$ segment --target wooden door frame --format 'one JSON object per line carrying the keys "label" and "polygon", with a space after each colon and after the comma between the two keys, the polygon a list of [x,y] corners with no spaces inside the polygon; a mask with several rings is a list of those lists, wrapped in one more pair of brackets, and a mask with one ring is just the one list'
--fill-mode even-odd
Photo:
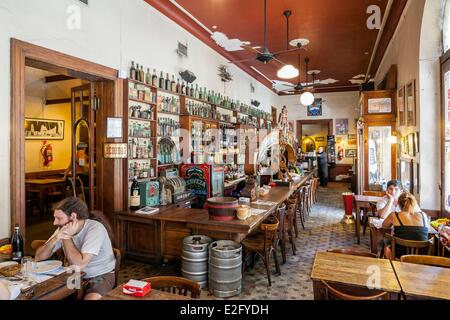
{"label": "wooden door frame", "polygon": [[[364,156],[364,178],[363,191],[369,191],[369,165],[368,139],[369,127],[380,126],[387,127],[391,127],[391,133],[394,134],[397,130],[396,123],[396,119],[391,117],[387,117],[385,121],[379,119],[366,122],[364,129],[363,138],[363,142],[364,148],[363,152]],[[391,144],[391,179],[397,179],[397,144]]]}
{"label": "wooden door frame", "polygon": [[[11,88],[11,117],[10,176],[11,181],[10,194],[11,230],[16,223],[25,228],[25,148],[24,123],[25,101],[25,67],[29,66],[54,72],[64,75],[93,81],[100,80],[112,80],[113,91],[110,98],[114,100],[109,102],[114,106],[113,110],[105,110],[101,122],[102,133],[104,131],[104,123],[108,114],[122,116],[122,86],[117,70],[32,44],[17,39],[11,38],[10,42]],[[115,171],[112,175],[112,186],[116,194],[122,192],[121,185],[114,180],[122,176],[116,172],[122,170],[120,162],[112,162],[107,164]],[[110,204],[110,208],[120,210],[122,206],[121,197],[115,197],[104,202]],[[111,181],[104,181],[105,187],[111,188],[108,185]],[[101,159],[103,153],[99,153],[97,160]],[[107,194],[106,188],[102,191]]]}
{"label": "wooden door frame", "polygon": [[297,120],[297,128],[296,135],[300,144],[302,143],[303,129],[302,130],[303,125],[312,125],[310,124],[317,125],[324,125],[328,126],[328,134],[329,136],[333,135],[333,119],[319,119],[315,120]]}

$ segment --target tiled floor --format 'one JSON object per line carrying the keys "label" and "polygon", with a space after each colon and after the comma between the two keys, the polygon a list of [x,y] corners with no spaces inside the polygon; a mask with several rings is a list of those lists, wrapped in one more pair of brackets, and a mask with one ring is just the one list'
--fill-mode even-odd
{"label": "tiled floor", "polygon": [[[312,282],[310,278],[312,266],[316,252],[334,248],[357,248],[369,251],[369,235],[362,236],[361,245],[355,245],[354,225],[346,225],[341,223],[344,213],[343,209],[342,192],[348,192],[348,186],[344,184],[330,184],[328,189],[319,188],[318,202],[313,209],[306,223],[304,232],[300,227],[300,236],[296,239],[297,255],[293,256],[288,244],[288,260],[286,264],[281,266],[282,276],[275,275],[275,267],[272,260],[272,287],[269,288],[264,267],[261,261],[257,264],[253,270],[247,270],[244,275],[242,295],[230,299],[259,300],[313,300]],[[147,277],[159,275],[179,275],[180,266],[169,266],[165,267],[148,265],[129,261],[125,261],[119,279],[119,283],[125,282],[129,279],[141,279]],[[216,299],[210,295],[207,290],[203,290],[202,299]]]}

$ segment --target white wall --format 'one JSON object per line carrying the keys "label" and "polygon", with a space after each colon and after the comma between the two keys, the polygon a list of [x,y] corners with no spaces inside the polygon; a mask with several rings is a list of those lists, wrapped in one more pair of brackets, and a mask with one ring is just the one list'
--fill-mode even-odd
{"label": "white wall", "polygon": [[[223,92],[223,84],[217,76],[217,68],[219,64],[227,64],[227,60],[141,0],[99,0],[91,1],[88,7],[74,0],[1,0],[0,5],[0,74],[0,104],[2,108],[0,115],[0,145],[5,146],[0,156],[0,189],[5,190],[0,195],[0,238],[8,237],[10,226],[10,168],[9,164],[10,124],[10,38],[15,38],[117,69],[128,70],[131,59],[152,69],[162,70],[171,73],[178,73],[181,68],[187,68],[196,73],[199,85],[207,87],[212,90]],[[253,99],[260,101],[263,109],[269,112],[271,105],[276,106],[278,96],[236,67],[230,65],[230,70],[234,77],[234,82],[228,85],[226,94],[232,98],[248,103]],[[67,12],[68,6],[78,4],[81,9],[81,30],[69,30],[66,25],[69,16]],[[175,52],[178,40],[189,45],[189,58],[181,60]],[[250,82],[256,87],[255,93],[250,93]]]}
{"label": "white wall", "polygon": [[420,154],[412,160],[421,164],[420,181],[420,204],[422,208],[432,210],[440,210],[440,151],[440,104],[439,97],[440,93],[439,64],[439,57],[441,53],[441,41],[440,0],[416,0],[408,2],[396,32],[388,48],[375,78],[376,84],[380,83],[392,65],[396,64],[398,69],[397,87],[399,88],[406,85],[415,79],[416,85],[417,125],[413,127],[399,127],[399,132],[404,136],[412,132],[420,132]]}
{"label": "white wall", "polygon": [[[278,105],[282,107],[285,104],[288,108],[289,121],[294,121],[294,127],[296,131],[296,120],[308,120],[333,119],[333,134],[336,134],[335,124],[336,126],[336,119],[348,119],[349,123],[349,134],[357,134],[356,121],[359,117],[359,92],[339,92],[335,93],[315,94],[316,98],[323,98],[323,108],[321,117],[307,117],[307,108],[300,103],[300,96],[280,96]],[[346,142],[347,140],[347,136],[337,136],[337,137],[342,137],[343,142],[341,143],[345,155],[345,149],[356,149],[356,146],[348,146]],[[353,160],[349,158],[344,157],[342,161],[337,161],[338,164],[353,164]],[[338,144],[336,147],[336,152],[338,149]]]}

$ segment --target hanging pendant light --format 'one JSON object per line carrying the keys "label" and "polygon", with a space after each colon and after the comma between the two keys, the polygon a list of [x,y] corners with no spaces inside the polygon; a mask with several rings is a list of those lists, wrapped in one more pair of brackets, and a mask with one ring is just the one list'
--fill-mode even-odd
{"label": "hanging pendant light", "polygon": [[[277,73],[278,78],[285,79],[290,79],[295,78],[299,76],[299,70],[297,69],[292,65],[286,65],[279,69]],[[289,50],[289,18],[292,14],[292,11],[288,10],[287,10],[283,13],[286,18],[286,25],[287,29],[286,36],[286,50]]]}
{"label": "hanging pendant light", "polygon": [[[305,106],[311,106],[315,101],[315,97],[312,92],[306,91],[301,95],[300,100],[301,104]],[[305,58],[306,70],[306,77],[307,87],[309,78],[308,80],[309,71],[308,73],[309,58]],[[312,82],[313,86],[315,81],[315,76],[313,73],[313,84]]]}
{"label": "hanging pendant light", "polygon": [[290,79],[295,78],[299,76],[299,70],[294,67],[295,66],[290,65],[286,65],[282,67],[277,73],[278,78],[285,79]]}
{"label": "hanging pendant light", "polygon": [[315,99],[313,93],[307,91],[302,94],[300,98],[300,102],[305,106],[310,106],[314,103]]}

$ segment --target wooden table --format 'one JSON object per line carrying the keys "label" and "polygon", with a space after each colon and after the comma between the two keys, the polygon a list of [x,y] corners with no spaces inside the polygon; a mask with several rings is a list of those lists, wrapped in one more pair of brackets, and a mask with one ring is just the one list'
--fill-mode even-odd
{"label": "wooden table", "polygon": [[38,189],[39,191],[39,199],[40,215],[42,216],[44,213],[44,206],[46,190],[50,187],[61,186],[65,186],[66,180],[64,179],[26,179],[24,183],[28,186],[32,186]]}
{"label": "wooden table", "polygon": [[[382,197],[369,196],[355,195],[356,212],[355,216],[356,224],[356,232],[357,244],[360,244],[360,234],[361,230],[360,229],[361,219],[360,214],[362,209],[369,209],[371,208],[371,204],[374,203],[376,204],[378,201],[382,199]],[[366,215],[366,210],[365,210],[363,214],[365,220],[367,213]]]}
{"label": "wooden table", "polygon": [[376,289],[388,292],[394,295],[398,295],[401,291],[393,269],[389,260],[355,256],[325,252],[318,252],[316,255],[311,276],[313,283],[315,300],[324,300],[324,294],[323,286],[321,280],[332,283],[343,284],[363,288],[367,288],[373,274],[374,270],[379,270],[380,274],[380,287]]}
{"label": "wooden table", "polygon": [[414,298],[443,299],[450,300],[450,269],[414,264],[405,263],[394,261],[392,263],[397,275],[402,289],[406,296],[416,297]]}
{"label": "wooden table", "polygon": [[251,217],[245,221],[236,220],[228,221],[215,221],[210,219],[208,210],[185,208],[160,209],[158,213],[151,215],[141,215],[131,211],[119,212],[115,214],[115,236],[116,242],[115,246],[125,253],[128,258],[153,263],[169,262],[171,260],[179,260],[182,252],[182,241],[185,237],[196,234],[205,235],[217,240],[229,240],[240,242],[258,227],[283,202],[299,187],[308,181],[313,174],[309,174],[290,187],[274,187],[267,196],[259,197],[260,200],[274,202],[269,206],[263,206],[252,204],[252,208],[265,210],[261,214]]}
{"label": "wooden table", "polygon": [[21,293],[16,300],[61,300],[75,294],[79,294],[80,290],[74,289],[69,289],[67,286],[67,280],[74,274],[64,273],[54,277],[38,284],[34,286],[34,295],[28,299],[24,294]]}
{"label": "wooden table", "polygon": [[136,301],[141,300],[147,301],[145,300],[196,300],[190,297],[178,295],[153,289],[149,294],[144,297],[136,297],[123,294],[122,290],[122,286],[118,286],[103,297],[102,300],[132,300]]}

